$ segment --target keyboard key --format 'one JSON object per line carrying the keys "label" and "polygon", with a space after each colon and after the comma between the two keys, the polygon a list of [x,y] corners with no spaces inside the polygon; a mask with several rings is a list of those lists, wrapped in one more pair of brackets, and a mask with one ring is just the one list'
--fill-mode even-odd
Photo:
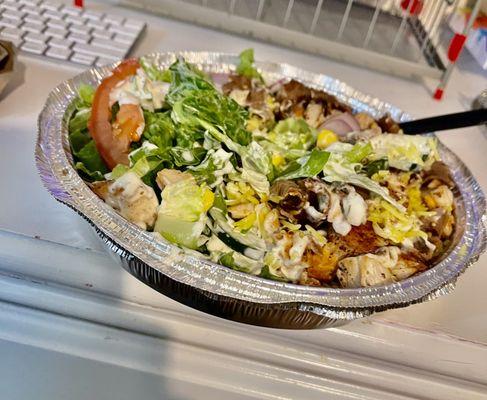
{"label": "keyboard key", "polygon": [[87,54],[97,56],[110,57],[123,58],[126,52],[125,50],[115,49],[109,49],[101,47],[80,43],[76,43],[72,49],[77,53]]}
{"label": "keyboard key", "polygon": [[74,41],[65,39],[61,39],[53,38],[48,42],[48,45],[51,47],[55,47],[63,49],[69,49],[73,45]]}
{"label": "keyboard key", "polygon": [[80,25],[72,25],[69,27],[69,31],[72,32],[88,35],[91,31],[93,29],[86,26]]}
{"label": "keyboard key", "polygon": [[5,38],[16,39],[21,39],[24,34],[25,33],[21,30],[17,28],[4,28],[1,32],[1,36]]}
{"label": "keyboard key", "polygon": [[55,38],[59,38],[60,39],[65,38],[68,33],[68,31],[64,29],[52,28],[48,28],[44,33],[44,34]]}
{"label": "keyboard key", "polygon": [[74,53],[71,57],[70,61],[86,65],[93,65],[97,57],[93,55],[85,54],[78,54]]}
{"label": "keyboard key", "polygon": [[102,19],[104,15],[103,13],[89,10],[87,10],[82,13],[82,16],[91,20],[93,20],[98,21]]}
{"label": "keyboard key", "polygon": [[69,34],[67,38],[68,40],[72,40],[78,43],[88,43],[89,39],[90,41],[90,36],[85,34],[73,33],[73,32]]}
{"label": "keyboard key", "polygon": [[7,10],[2,13],[2,18],[6,18],[18,20],[20,21],[24,17],[25,13],[21,11],[13,10]]}
{"label": "keyboard key", "polygon": [[20,26],[22,22],[18,20],[7,18],[0,18],[0,27],[5,27],[16,28]]}
{"label": "keyboard key", "polygon": [[23,12],[28,13],[26,14],[36,15],[40,15],[41,11],[36,7],[31,6],[27,5],[24,5],[21,10]]}
{"label": "keyboard key", "polygon": [[95,38],[89,43],[93,46],[101,47],[102,48],[111,49],[119,47],[118,45],[111,40],[99,39],[100,38]]}
{"label": "keyboard key", "polygon": [[43,43],[31,42],[25,42],[21,45],[21,49],[27,52],[37,54],[43,54],[47,46]]}
{"label": "keyboard key", "polygon": [[17,11],[21,8],[21,5],[15,2],[8,1],[4,1],[2,4],[2,7],[6,9]]}
{"label": "keyboard key", "polygon": [[65,15],[57,11],[47,10],[45,10],[42,15],[44,17],[57,20],[62,20],[64,16]]}
{"label": "keyboard key", "polygon": [[76,16],[80,15],[81,11],[81,9],[80,8],[64,5],[61,11],[62,13],[68,14],[72,16]]}
{"label": "keyboard key", "polygon": [[66,29],[69,25],[69,24],[61,20],[55,19],[49,19],[47,23],[48,28],[49,27],[52,27],[60,29]]}
{"label": "keyboard key", "polygon": [[134,30],[140,31],[141,30],[144,28],[145,24],[143,21],[135,20],[131,19],[127,19],[124,24],[124,26],[131,28]]}
{"label": "keyboard key", "polygon": [[107,40],[112,38],[113,34],[113,33],[102,30],[94,29],[91,34],[93,37]]}
{"label": "keyboard key", "polygon": [[42,23],[43,25],[47,22],[47,18],[43,17],[44,16],[36,15],[29,14],[23,18],[25,22],[36,23]]}
{"label": "keyboard key", "polygon": [[19,0],[19,3],[22,4],[32,7],[36,7],[38,5],[39,1],[35,0]]}
{"label": "keyboard key", "polygon": [[68,49],[56,47],[51,47],[46,51],[46,55],[57,59],[65,60],[69,59],[70,55],[71,55],[72,51]]}
{"label": "keyboard key", "polygon": [[22,30],[29,32],[36,33],[41,33],[45,27],[41,24],[29,22],[25,22],[21,27]]}
{"label": "keyboard key", "polygon": [[119,25],[111,25],[108,27],[108,31],[115,33],[120,33],[122,34],[136,37],[137,36],[139,32],[135,30],[132,28]]}
{"label": "keyboard key", "polygon": [[111,15],[106,15],[103,19],[103,21],[108,23],[118,25],[122,25],[125,19],[125,18],[117,16]]}
{"label": "keyboard key", "polygon": [[47,43],[47,42],[49,38],[47,35],[45,35],[37,33],[29,32],[24,36],[24,40],[27,42],[43,43]]}
{"label": "keyboard key", "polygon": [[62,4],[49,1],[44,1],[40,3],[39,7],[42,9],[43,9],[54,11],[58,11],[61,7],[61,5]]}
{"label": "keyboard key", "polygon": [[76,25],[84,25],[87,23],[87,19],[79,16],[71,16],[71,15],[65,18],[65,22],[70,23]]}
{"label": "keyboard key", "polygon": [[131,45],[134,41],[135,38],[133,36],[129,36],[118,33],[114,36],[113,40],[120,43],[127,45]]}
{"label": "keyboard key", "polygon": [[109,24],[101,21],[89,20],[88,19],[87,26],[90,27],[100,30],[105,30],[108,28]]}

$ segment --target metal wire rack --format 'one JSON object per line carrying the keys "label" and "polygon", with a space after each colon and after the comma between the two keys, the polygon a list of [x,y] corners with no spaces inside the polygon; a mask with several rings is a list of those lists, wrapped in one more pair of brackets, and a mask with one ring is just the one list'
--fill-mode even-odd
{"label": "metal wire rack", "polygon": [[[252,0],[121,0],[122,5],[141,8],[167,16],[268,41],[396,75],[409,77],[426,76],[440,80],[439,89],[441,93],[435,97],[440,98],[458,55],[446,50],[453,34],[447,34],[446,18],[457,7],[458,0]],[[471,14],[471,23],[475,18],[482,0],[477,0]],[[464,33],[468,34],[469,25]]]}

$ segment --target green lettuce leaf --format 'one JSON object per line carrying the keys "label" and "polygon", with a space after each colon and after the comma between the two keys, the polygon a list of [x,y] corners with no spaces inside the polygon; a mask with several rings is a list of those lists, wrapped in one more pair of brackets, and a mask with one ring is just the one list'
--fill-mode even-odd
{"label": "green lettuce leaf", "polygon": [[162,200],[154,230],[158,232],[168,240],[177,244],[193,249],[198,248],[198,239],[201,235],[205,227],[207,219],[206,214],[206,209],[209,205],[204,202],[209,189],[200,187],[193,180],[184,180],[179,182],[166,186],[162,192]]}
{"label": "green lettuce leaf", "polygon": [[254,78],[258,79],[263,82],[263,79],[261,75],[254,66],[254,49],[250,48],[241,52],[239,56],[240,61],[236,69],[236,72],[241,75],[245,76],[249,78]]}
{"label": "green lettuce leaf", "polygon": [[312,177],[318,175],[322,171],[324,167],[327,163],[330,156],[330,153],[326,151],[322,151],[317,149],[313,149],[309,154],[296,161],[290,163],[289,167],[285,170],[283,174],[278,177],[277,180],[290,179],[302,178],[307,177]]}
{"label": "green lettuce leaf", "polygon": [[204,158],[206,154],[206,150],[202,147],[194,147],[191,149],[178,146],[174,146],[169,150],[173,159],[174,163],[177,167],[199,165]]}
{"label": "green lettuce leaf", "polygon": [[308,125],[304,119],[300,118],[288,118],[282,121],[279,121],[272,131],[268,134],[267,139],[271,142],[280,147],[285,152],[290,149],[297,150],[308,150],[313,146],[316,140],[314,130]]}
{"label": "green lettuce leaf", "polygon": [[[201,127],[207,129],[208,124],[213,127],[210,133],[218,131],[220,135],[225,135],[232,141],[241,145],[248,145],[251,141],[251,133],[246,130],[245,127],[248,116],[248,112],[231,98],[224,96],[215,90],[202,90],[189,92],[186,97],[174,104],[172,112],[172,116],[173,120],[184,126],[185,125],[197,129]],[[213,135],[217,140],[224,141]]]}
{"label": "green lettuce leaf", "polygon": [[175,103],[185,98],[194,92],[203,91],[217,91],[213,85],[205,76],[205,75],[194,66],[188,63],[183,59],[179,59],[170,66],[169,70],[171,73],[171,85],[168,93],[166,97],[166,102],[173,107]]}
{"label": "green lettuce leaf", "polygon": [[280,277],[276,275],[272,274],[268,266],[266,265],[265,264],[262,268],[262,269],[259,276],[260,276],[264,278],[273,280],[277,281],[286,282],[289,281],[285,278]]}
{"label": "green lettuce leaf", "polygon": [[235,172],[235,169],[231,161],[232,153],[227,152],[221,148],[217,150],[211,149],[207,152],[205,159],[198,165],[189,167],[188,170],[196,179],[200,183],[206,182],[211,188],[223,182],[224,176]]}
{"label": "green lettuce leaf", "polygon": [[366,176],[356,172],[356,168],[361,166],[360,164],[350,163],[342,154],[336,153],[332,153],[330,156],[323,169],[324,180],[328,182],[342,182],[351,184],[368,190],[380,196],[399,210],[404,212],[405,208],[389,195],[388,190]]}
{"label": "green lettuce leaf", "polygon": [[171,74],[170,70],[164,70],[157,67],[146,59],[145,57],[142,57],[138,60],[141,66],[145,73],[151,80],[167,82],[170,83],[171,81]]}
{"label": "green lettuce leaf", "polygon": [[154,112],[144,111],[145,129],[144,127],[143,137],[150,142],[162,149],[173,146],[173,141],[176,136],[176,127],[170,116],[170,112]]}

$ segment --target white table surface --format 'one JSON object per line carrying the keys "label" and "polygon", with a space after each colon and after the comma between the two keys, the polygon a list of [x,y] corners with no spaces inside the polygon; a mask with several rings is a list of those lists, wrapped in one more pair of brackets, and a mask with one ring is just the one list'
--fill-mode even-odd
{"label": "white table surface", "polygon": [[[182,398],[219,398],[223,392],[227,398],[293,398],[307,392],[305,398],[347,398],[353,394],[362,398],[487,398],[487,259],[486,254],[460,278],[454,293],[434,301],[380,313],[340,328],[310,331],[280,331],[242,325],[205,315],[167,299],[141,284],[123,270],[108,256],[89,225],[71,210],[55,201],[42,186],[35,168],[33,156],[36,134],[36,119],[50,90],[59,83],[83,70],[78,67],[57,64],[20,56],[18,61],[25,75],[0,101],[0,207],[0,322],[0,353],[31,354],[30,347],[17,348],[18,344],[75,356],[95,363],[102,362],[155,376],[165,375],[175,382],[196,373]],[[254,47],[257,58],[285,62],[338,78],[358,89],[392,103],[417,117],[464,110],[478,93],[487,87],[487,79],[468,57],[454,74],[443,101],[434,101],[428,90],[434,83],[403,80],[306,54],[219,32],[112,6],[112,12],[145,19],[149,25],[147,33],[134,50],[134,55],[171,50],[204,50],[236,53],[247,47]],[[483,188],[487,192],[487,137],[480,127],[438,134],[440,139],[464,160]],[[156,355],[160,340],[168,343],[176,357],[160,365],[134,350],[140,361],[121,360],[115,348],[111,349],[100,330],[106,323],[122,340],[133,345],[132,331],[139,341],[149,340]],[[85,323],[86,337],[70,340],[63,334],[59,343],[48,342],[51,331]],[[242,368],[251,377],[246,381],[235,383],[235,368]],[[0,355],[0,381],[7,378],[2,369],[11,370]],[[199,369],[198,357],[203,357],[211,368]],[[280,372],[271,373],[271,368],[285,368]],[[31,374],[27,381],[41,378]],[[42,331],[46,338],[35,337]],[[92,8],[105,9],[96,3]],[[250,357],[249,349],[258,352]]]}

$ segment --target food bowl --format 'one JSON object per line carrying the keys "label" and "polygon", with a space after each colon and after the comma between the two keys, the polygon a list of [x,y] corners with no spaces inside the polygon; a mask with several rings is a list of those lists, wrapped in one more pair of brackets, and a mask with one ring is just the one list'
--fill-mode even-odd
{"label": "food bowl", "polygon": [[[96,85],[113,70],[114,65],[91,69],[59,85],[50,94],[38,121],[38,140],[35,154],[37,166],[44,185],[56,199],[75,210],[91,224],[123,268],[140,280],[161,293],[193,308],[228,319],[268,327],[299,329],[334,326],[384,310],[401,307],[433,299],[452,290],[459,275],[479,257],[486,247],[485,198],[477,182],[464,164],[451,150],[439,143],[439,152],[444,162],[450,167],[455,183],[456,228],[450,247],[432,268],[402,281],[383,286],[349,289],[304,286],[269,280],[230,269],[184,251],[129,222],[95,195],[79,176],[74,167],[68,140],[68,121],[79,84]],[[394,106],[357,91],[344,83],[324,75],[313,73],[285,64],[257,62],[257,66],[268,81],[294,78],[311,87],[327,91],[356,110],[367,112],[376,118],[388,112],[396,121],[406,121],[410,117]],[[219,53],[197,52],[157,53],[146,57],[160,67],[167,67],[181,55],[207,73],[229,73],[239,61],[237,56]]]}

